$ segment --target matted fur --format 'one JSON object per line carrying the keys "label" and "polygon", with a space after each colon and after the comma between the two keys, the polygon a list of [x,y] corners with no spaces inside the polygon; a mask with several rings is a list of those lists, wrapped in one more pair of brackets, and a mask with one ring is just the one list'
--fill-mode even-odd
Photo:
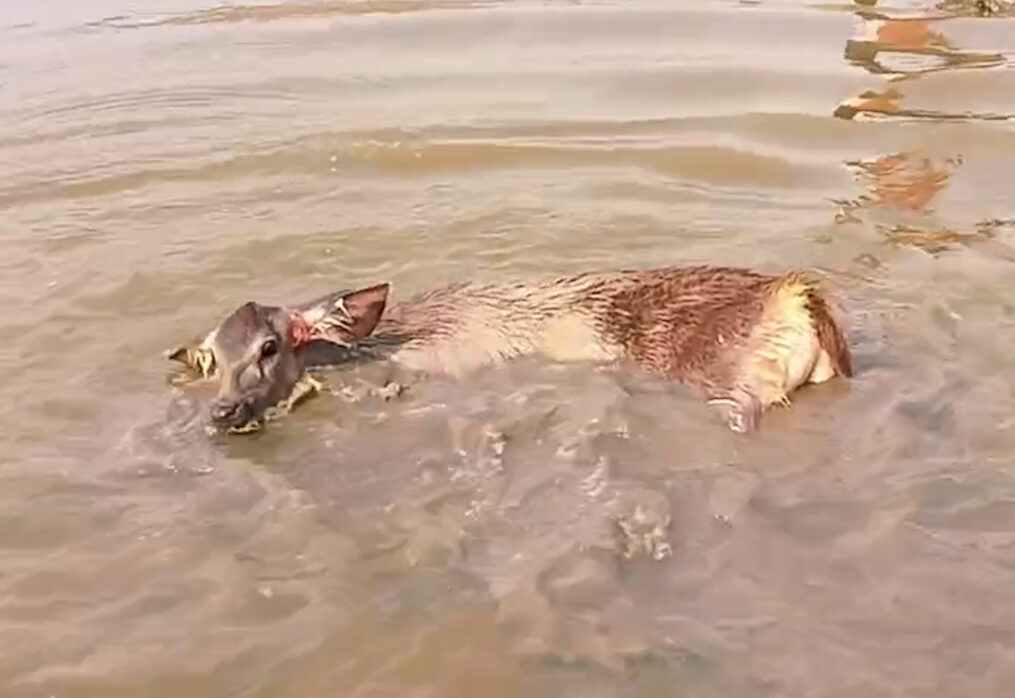
{"label": "matted fur", "polygon": [[[429,291],[388,309],[373,335],[396,339],[395,360],[414,369],[460,375],[479,366],[534,352],[562,361],[631,359],[647,369],[679,381],[700,386],[710,398],[732,402],[739,412],[787,402],[789,394],[805,382],[817,383],[852,373],[849,348],[816,282],[797,271],[775,276],[738,268],[701,266],[583,273],[535,283],[486,284],[460,283]],[[757,415],[748,415],[740,430],[750,430]]]}

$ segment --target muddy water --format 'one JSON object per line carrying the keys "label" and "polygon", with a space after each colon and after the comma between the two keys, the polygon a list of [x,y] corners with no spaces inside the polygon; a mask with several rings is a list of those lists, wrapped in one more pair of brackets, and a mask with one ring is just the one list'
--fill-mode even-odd
{"label": "muddy water", "polygon": [[[7,696],[935,696],[1009,696],[1015,673],[1015,248],[1015,126],[1015,11],[995,3],[627,2],[310,1],[228,6],[193,0],[61,0],[0,8],[0,299],[3,303],[0,402],[0,694]],[[376,394],[383,366],[324,375],[332,390],[257,437],[216,440],[199,427],[206,388],[171,386],[161,351],[208,328],[227,307],[250,298],[277,303],[388,278],[399,295],[468,275],[489,278],[679,261],[808,266],[822,271],[849,311],[857,379],[809,390],[766,419],[756,438],[734,438],[683,391],[625,367],[557,366],[533,359],[457,381],[432,379],[389,401]]]}

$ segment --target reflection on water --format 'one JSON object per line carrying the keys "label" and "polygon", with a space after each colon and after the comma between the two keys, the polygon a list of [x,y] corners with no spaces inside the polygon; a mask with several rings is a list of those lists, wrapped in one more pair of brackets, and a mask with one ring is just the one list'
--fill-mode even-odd
{"label": "reflection on water", "polygon": [[[1015,667],[1015,444],[1011,347],[1015,341],[1015,216],[1009,172],[1015,153],[1015,10],[1000,0],[805,2],[517,2],[394,0],[210,3],[199,0],[57,2],[0,6],[0,221],[5,378],[0,388],[0,685],[4,696],[584,696],[1008,696]],[[724,432],[692,395],[627,366],[556,366],[534,358],[458,380],[435,378],[385,396],[390,366],[321,373],[329,389],[251,439],[210,438],[200,427],[210,385],[174,386],[160,354],[246,299],[284,303],[387,278],[399,296],[467,275],[492,278],[680,261],[820,269],[848,311],[856,380],[804,390],[749,440]]]}
{"label": "reflection on water", "polygon": [[[938,28],[943,18],[908,17],[894,18],[867,12],[857,12],[862,21],[863,36],[848,40],[844,51],[846,59],[873,74],[887,74],[903,76],[912,76],[960,68],[987,68],[1002,65],[1006,60],[1000,53],[965,51],[954,45]],[[912,62],[900,61],[892,65],[892,58],[907,58]]]}
{"label": "reflection on water", "polygon": [[862,179],[869,182],[874,194],[873,203],[880,206],[889,206],[916,210],[927,209],[931,202],[945,187],[949,179],[949,169],[961,165],[961,157],[947,159],[939,163],[927,158],[905,153],[893,153],[848,163],[851,167],[856,167]]}
{"label": "reflection on water", "polygon": [[[859,222],[864,212],[873,209],[893,209],[926,214],[933,214],[932,202],[947,186],[953,168],[961,166],[962,156],[937,160],[911,153],[892,153],[865,160],[848,161],[847,165],[857,173],[857,180],[869,187],[871,194],[862,194],[854,199],[840,202],[841,208],[836,217],[836,223]],[[892,244],[913,246],[931,254],[940,254],[959,244],[969,245],[997,239],[999,234],[1013,230],[1015,219],[993,218],[976,222],[967,229],[935,226],[932,222],[918,225],[904,223],[878,224],[878,228]],[[992,247],[993,252],[1015,260],[1015,254],[1006,243]]]}
{"label": "reflection on water", "polygon": [[915,153],[900,152],[847,162],[847,166],[856,173],[855,179],[871,191],[850,200],[837,201],[841,208],[834,218],[837,224],[859,223],[866,214],[896,210],[910,214],[906,222],[876,222],[875,226],[890,244],[912,246],[931,254],[939,254],[960,245],[974,245],[988,241],[997,241],[990,247],[991,253],[1015,260],[1015,252],[1007,241],[999,236],[1012,231],[1015,226],[1014,218],[990,218],[976,221],[967,227],[941,225],[934,215],[933,201],[945,190],[954,169],[962,165],[962,156],[933,158]]}
{"label": "reflection on water", "polygon": [[856,1],[860,7],[856,14],[861,23],[861,35],[847,40],[844,55],[847,60],[874,75],[887,75],[886,82],[882,89],[866,89],[840,103],[834,112],[839,118],[852,119],[861,114],[912,118],[1008,120],[1015,117],[1011,113],[967,112],[957,113],[939,109],[906,108],[900,104],[905,98],[906,86],[921,76],[947,71],[947,75],[954,75],[956,70],[994,68],[1006,64],[1006,56],[997,52],[962,50],[946,37],[943,28],[950,16],[936,13],[932,16],[906,15],[894,17],[872,10],[877,4]]}

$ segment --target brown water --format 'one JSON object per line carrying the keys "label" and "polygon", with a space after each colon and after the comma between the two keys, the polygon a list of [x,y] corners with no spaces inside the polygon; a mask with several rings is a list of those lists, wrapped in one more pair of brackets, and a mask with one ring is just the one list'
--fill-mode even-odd
{"label": "brown water", "polygon": [[[331,0],[220,6],[197,0],[4,2],[0,15],[0,299],[3,303],[0,480],[0,694],[7,696],[584,696],[963,696],[1009,696],[1015,676],[1015,194],[1015,9],[973,3],[602,0],[598,2]],[[231,306],[249,298],[278,303],[388,278],[400,295],[467,275],[487,278],[684,261],[818,268],[835,285],[849,312],[857,375],[853,382],[812,388],[766,419],[757,437],[735,438],[683,390],[628,369],[524,361],[458,382],[435,378],[388,402],[367,393],[379,378],[371,369],[326,375],[332,389],[258,437],[212,440],[199,426],[207,389],[171,387],[161,351],[206,330]]]}

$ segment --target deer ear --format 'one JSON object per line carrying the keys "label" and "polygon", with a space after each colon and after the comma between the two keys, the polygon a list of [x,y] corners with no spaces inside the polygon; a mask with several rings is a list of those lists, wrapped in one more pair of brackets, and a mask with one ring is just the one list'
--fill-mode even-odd
{"label": "deer ear", "polygon": [[188,368],[198,373],[205,378],[209,377],[215,372],[216,364],[214,354],[210,349],[200,346],[182,346],[164,353],[166,358],[183,364]]}
{"label": "deer ear", "polygon": [[374,330],[385,308],[390,287],[388,282],[355,291],[332,294],[299,309],[296,314],[300,324],[304,326],[303,331],[293,333],[297,344],[314,339],[321,339],[338,344],[347,344],[367,338]]}

